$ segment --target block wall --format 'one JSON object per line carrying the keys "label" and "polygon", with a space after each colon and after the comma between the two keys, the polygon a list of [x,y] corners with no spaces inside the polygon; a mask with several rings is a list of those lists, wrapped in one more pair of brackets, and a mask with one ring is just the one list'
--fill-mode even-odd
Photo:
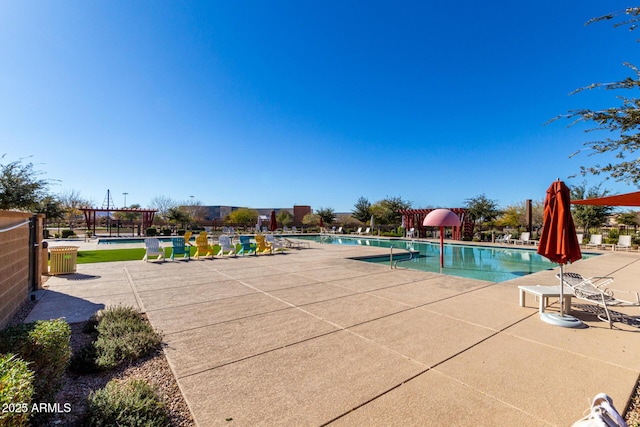
{"label": "block wall", "polygon": [[29,220],[32,215],[28,213],[5,211],[0,211],[0,328],[4,327],[27,299],[29,294],[29,223],[7,231],[2,231]]}

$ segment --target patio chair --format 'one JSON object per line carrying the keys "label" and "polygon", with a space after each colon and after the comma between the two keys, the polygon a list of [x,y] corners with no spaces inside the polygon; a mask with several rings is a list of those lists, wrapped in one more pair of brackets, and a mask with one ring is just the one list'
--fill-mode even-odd
{"label": "patio chair", "polygon": [[584,236],[584,234],[580,233],[578,234],[577,235],[577,240],[580,246],[584,245],[583,244]]}
{"label": "patio chair", "polygon": [[190,239],[193,233],[192,231],[186,231],[184,235],[185,243],[187,245],[192,246],[191,242],[190,244]]}
{"label": "patio chair", "polygon": [[245,254],[249,255],[254,254],[255,256],[256,252],[256,244],[251,242],[251,238],[250,236],[240,235],[239,238],[241,247],[237,253],[237,255],[241,255],[244,256]]}
{"label": "patio chair", "polygon": [[406,236],[408,238],[414,238],[415,234],[415,228],[412,228],[407,231]]}
{"label": "patio chair", "polygon": [[267,242],[266,241],[265,236],[259,234],[255,236],[256,244],[256,253],[267,253],[273,254],[273,246]]}
{"label": "patio chair", "polygon": [[[605,315],[599,314],[596,316],[602,321],[608,322],[611,328],[613,321],[610,312],[610,307],[640,307],[640,297],[638,292],[630,291],[616,290],[606,287],[615,280],[611,277],[595,277],[585,278],[578,273],[566,272],[562,275],[564,284],[572,288],[575,298],[592,303],[604,309]],[[618,295],[622,293],[631,295],[631,300],[620,299]],[[560,273],[556,275],[560,280]]]}
{"label": "patio chair", "polygon": [[210,256],[213,260],[213,248],[209,245],[207,232],[203,231],[197,236],[195,240],[196,246],[196,251],[194,257],[195,259],[199,259],[201,255],[206,258]]}
{"label": "patio chair", "polygon": [[624,236],[619,236],[619,238],[618,243],[613,246],[614,251],[615,250],[630,250],[632,246],[631,244],[631,240],[632,236],[630,235],[622,235]]}
{"label": "patio chair", "polygon": [[357,230],[357,231],[351,233],[351,234],[355,234],[359,235],[362,234],[362,227],[359,227]]}
{"label": "patio chair", "polygon": [[602,246],[602,235],[600,234],[592,234],[590,238],[590,240],[586,245],[585,243],[585,247],[589,248],[590,247],[598,248]]}
{"label": "patio chair", "polygon": [[516,244],[516,245],[520,243],[524,245],[525,244],[533,243],[530,240],[530,232],[522,232],[520,238],[518,239],[511,239],[512,243]]}
{"label": "patio chair", "polygon": [[226,251],[228,256],[232,255],[236,256],[235,247],[232,243],[230,237],[226,235],[220,235],[219,240],[220,249],[217,255],[218,256],[224,256]]}
{"label": "patio chair", "polygon": [[278,239],[272,234],[268,234],[265,239],[267,244],[270,244],[275,252],[280,251],[283,253],[284,249],[284,242],[279,239]]}
{"label": "patio chair", "polygon": [[363,233],[361,234],[367,235],[371,234],[371,230],[370,227],[367,227]]}
{"label": "patio chair", "polygon": [[298,230],[296,226],[292,226],[292,232],[295,233],[300,233],[302,232]]}
{"label": "patio chair", "polygon": [[148,262],[149,256],[158,256],[157,260],[164,260],[164,248],[160,244],[159,238],[145,238],[145,249],[146,251],[142,261]]}
{"label": "patio chair", "polygon": [[340,227],[339,227],[335,230],[335,234],[342,234],[344,233],[343,228],[341,225]]}
{"label": "patio chair", "polygon": [[184,237],[174,237],[171,239],[172,243],[172,250],[170,258],[173,262],[175,259],[175,255],[181,255],[188,260],[190,260],[190,247],[186,245]]}
{"label": "patio chair", "polygon": [[287,226],[283,226],[283,233],[290,233],[291,231]]}

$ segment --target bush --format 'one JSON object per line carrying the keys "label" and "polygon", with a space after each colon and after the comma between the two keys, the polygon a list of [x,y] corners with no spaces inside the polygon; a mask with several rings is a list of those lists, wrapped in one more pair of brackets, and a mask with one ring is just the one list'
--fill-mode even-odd
{"label": "bush", "polygon": [[98,356],[96,360],[97,366],[104,369],[110,369],[125,361],[132,361],[149,354],[158,348],[162,340],[161,334],[157,333],[143,317],[140,312],[131,307],[110,307],[100,314],[97,329],[98,337],[94,344],[96,348]]}
{"label": "bush", "polygon": [[0,407],[4,409],[0,413],[0,425],[9,427],[28,426],[29,422],[30,409],[34,388],[33,382],[34,378],[33,372],[29,370],[26,362],[12,354],[0,354]]}
{"label": "bush", "polygon": [[157,235],[157,231],[155,228],[151,227],[150,227],[145,230],[146,236],[151,237],[153,237]]}
{"label": "bush", "polygon": [[74,231],[72,230],[66,229],[61,231],[61,237],[64,238],[75,237],[76,235]]}
{"label": "bush", "polygon": [[0,353],[14,352],[22,359],[29,363],[29,368],[35,373],[34,390],[34,402],[53,402],[56,394],[62,384],[63,376],[71,355],[70,344],[70,326],[62,319],[47,321],[41,321],[9,327],[0,333]]}
{"label": "bush", "polygon": [[101,370],[99,366],[97,365],[96,360],[98,356],[97,350],[93,342],[87,344],[72,355],[69,365],[69,369],[73,372],[81,374],[95,373]]}
{"label": "bush", "polygon": [[129,426],[168,426],[169,422],[165,406],[152,388],[142,380],[133,380],[126,383],[120,383],[112,379],[104,388],[92,393],[89,398],[88,418],[86,425],[94,427]]}
{"label": "bush", "polygon": [[[162,230],[162,234],[165,236],[171,236],[171,229],[167,228],[163,228]],[[184,236],[184,233],[183,234]]]}

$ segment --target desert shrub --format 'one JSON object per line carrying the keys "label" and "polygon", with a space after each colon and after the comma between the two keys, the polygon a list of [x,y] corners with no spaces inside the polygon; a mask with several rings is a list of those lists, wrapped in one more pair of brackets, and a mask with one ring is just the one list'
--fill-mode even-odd
{"label": "desert shrub", "polygon": [[157,231],[156,228],[152,227],[150,227],[145,230],[145,232],[146,236],[151,237],[153,237],[157,235]]}
{"label": "desert shrub", "polygon": [[158,348],[162,340],[162,336],[152,328],[139,311],[131,307],[118,306],[109,308],[101,312],[97,326],[98,336],[94,344],[98,355],[96,362],[99,367],[106,369],[110,369],[127,360],[132,361],[151,353]]}
{"label": "desert shrub", "polygon": [[112,379],[103,389],[93,392],[89,398],[88,413],[86,425],[94,427],[129,426],[168,426],[169,424],[166,408],[152,387],[142,380],[134,380],[122,383]]}
{"label": "desert shrub", "polygon": [[34,384],[34,401],[41,402],[53,402],[56,394],[62,384],[63,376],[71,355],[70,344],[70,326],[62,319],[46,321],[41,321],[9,327],[0,333],[0,353],[6,353],[11,352],[17,354],[20,358],[29,363],[29,368],[35,373]]}
{"label": "desert shrub", "polygon": [[33,382],[34,378],[33,372],[28,368],[28,364],[23,360],[12,354],[0,354],[0,407],[4,409],[0,413],[0,425],[10,427],[29,426],[30,407],[34,390]]}
{"label": "desert shrub", "polygon": [[74,231],[69,229],[65,229],[61,231],[61,237],[64,238],[75,237],[76,235]]}
{"label": "desert shrub", "polygon": [[95,373],[101,370],[99,366],[97,365],[96,360],[98,356],[97,350],[93,342],[87,344],[77,351],[73,353],[69,365],[69,369],[72,371],[80,374]]}
{"label": "desert shrub", "polygon": [[163,228],[162,231],[163,236],[171,236],[171,229],[167,228]]}

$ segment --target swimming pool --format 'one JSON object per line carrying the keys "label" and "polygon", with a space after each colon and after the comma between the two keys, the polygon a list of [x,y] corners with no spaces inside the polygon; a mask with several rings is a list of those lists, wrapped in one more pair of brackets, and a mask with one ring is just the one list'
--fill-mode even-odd
{"label": "swimming pool", "polygon": [[[372,246],[377,247],[400,249],[412,252],[411,258],[405,251],[394,252],[393,262],[397,262],[397,267],[433,272],[494,282],[501,282],[534,273],[554,268],[558,266],[536,252],[535,248],[517,248],[493,247],[457,244],[444,244],[444,267],[440,270],[440,248],[439,243],[384,239],[329,236],[322,236],[296,236],[296,238],[308,239],[327,244],[354,245]],[[389,255],[375,257],[355,258],[361,261],[390,265]],[[592,254],[583,254],[583,259],[595,256]]]}

